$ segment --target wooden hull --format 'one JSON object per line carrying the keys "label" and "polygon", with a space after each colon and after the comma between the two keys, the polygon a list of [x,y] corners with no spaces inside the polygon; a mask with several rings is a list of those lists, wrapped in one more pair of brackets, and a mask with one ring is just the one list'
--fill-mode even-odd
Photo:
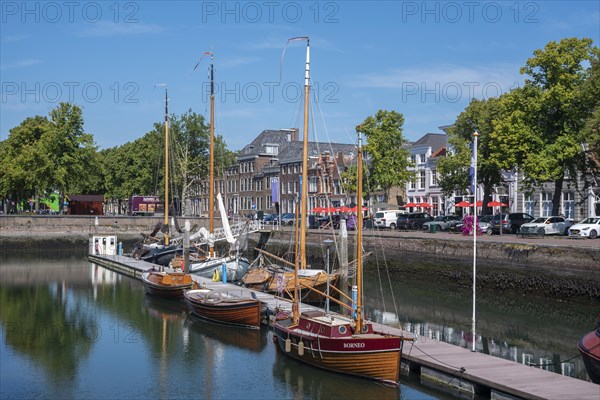
{"label": "wooden hull", "polygon": [[585,335],[578,341],[577,345],[583,359],[588,375],[593,383],[600,384],[600,327]]}
{"label": "wooden hull", "polygon": [[[285,298],[292,299],[294,287],[294,272],[281,272],[273,273],[264,268],[257,268],[250,271],[242,280],[245,287],[281,296]],[[320,273],[313,276],[299,277],[299,281],[301,289],[300,297],[300,301],[307,303],[320,303],[324,301],[324,297],[320,294],[307,288],[311,287],[323,293],[327,292],[327,273]],[[336,272],[329,275],[329,287],[337,286],[339,276]],[[338,297],[336,291],[330,290],[331,297]]]}
{"label": "wooden hull", "polygon": [[219,292],[215,292],[205,289],[200,289],[196,290],[191,290],[184,293],[185,300],[191,312],[198,316],[212,321],[252,328],[260,329],[261,313],[261,304],[259,300],[255,299],[249,299],[225,296]]}
{"label": "wooden hull", "polygon": [[180,273],[173,273],[150,271],[142,274],[142,280],[147,294],[165,298],[180,299],[184,296],[184,291],[194,288],[196,284],[191,278],[192,275]]}
{"label": "wooden hull", "polygon": [[[286,355],[311,365],[327,370],[361,377],[376,380],[387,384],[398,385],[400,373],[402,338],[373,332],[371,325],[366,325],[366,334],[354,334],[350,332],[351,324],[329,323],[310,318],[305,318],[301,316],[299,325],[291,325],[289,320],[277,322],[273,325],[277,345]],[[316,334],[322,331],[327,334]]]}

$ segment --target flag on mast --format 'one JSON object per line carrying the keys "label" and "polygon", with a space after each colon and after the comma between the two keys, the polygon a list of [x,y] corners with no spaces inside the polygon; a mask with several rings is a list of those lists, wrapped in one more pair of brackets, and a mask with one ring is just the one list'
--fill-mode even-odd
{"label": "flag on mast", "polygon": [[476,184],[478,184],[474,181],[476,180],[476,176],[475,171],[477,167],[477,163],[476,150],[477,152],[476,144],[476,140],[472,142],[471,147],[472,150],[471,157],[469,173],[469,177],[471,192],[473,195],[475,192]]}

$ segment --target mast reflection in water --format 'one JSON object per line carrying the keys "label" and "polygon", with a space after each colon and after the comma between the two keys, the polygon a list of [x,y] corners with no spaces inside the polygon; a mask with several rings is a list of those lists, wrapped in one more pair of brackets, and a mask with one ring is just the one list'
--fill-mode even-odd
{"label": "mast reflection in water", "polygon": [[[478,289],[477,306],[477,324],[476,351],[588,381],[583,361],[578,355],[576,344],[579,337],[593,327],[600,308],[599,302],[586,299],[570,300],[537,296],[526,293]],[[371,297],[366,307],[367,316],[375,321],[404,329],[419,335],[416,347],[422,340],[437,340],[470,349],[472,342],[471,323],[472,291],[471,287],[462,287],[447,280],[443,285],[434,283],[430,276],[422,277],[415,275],[391,273],[390,278],[381,286],[379,282],[384,274],[378,273],[375,264],[366,268],[371,275],[365,278],[366,284],[374,287],[364,289],[379,294],[379,298]],[[383,290],[374,288],[384,286]]]}
{"label": "mast reflection in water", "polygon": [[48,398],[53,399],[76,398],[191,398],[264,399],[297,397],[310,398],[368,398],[376,393],[379,398],[405,399],[450,398],[444,394],[425,387],[411,378],[403,377],[402,386],[394,389],[372,382],[306,367],[277,353],[270,329],[250,330],[216,324],[190,317],[183,303],[146,297],[141,282],[116,273],[77,257],[48,260],[44,257],[30,258],[20,255],[13,258],[3,255],[0,271],[0,398]]}

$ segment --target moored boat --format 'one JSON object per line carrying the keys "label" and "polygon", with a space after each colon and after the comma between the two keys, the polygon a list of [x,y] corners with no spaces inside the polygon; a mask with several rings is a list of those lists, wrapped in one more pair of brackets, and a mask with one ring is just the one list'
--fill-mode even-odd
{"label": "moored boat", "polygon": [[248,298],[234,295],[226,291],[206,289],[197,289],[184,292],[184,299],[190,310],[193,314],[206,319],[217,322],[250,328],[259,329],[261,321],[261,304],[260,300],[253,298]]}
{"label": "moored boat", "polygon": [[599,315],[598,325],[594,330],[586,334],[578,341],[577,346],[582,356],[588,375],[593,383],[600,384],[600,317]]}
{"label": "moored boat", "polygon": [[183,297],[184,291],[197,287],[197,283],[193,280],[191,275],[180,272],[147,271],[142,274],[141,278],[147,294],[167,298],[180,299]]}
{"label": "moored boat", "polygon": [[339,273],[334,273],[328,274],[326,271],[318,269],[309,269],[299,270],[297,274],[292,270],[287,269],[285,270],[277,269],[269,270],[267,267],[251,268],[243,277],[241,281],[244,286],[255,290],[259,290],[291,299],[296,285],[296,279],[300,287],[300,300],[307,303],[321,303],[325,299],[321,293],[325,293],[328,286],[337,286],[339,278]]}
{"label": "moored boat", "polygon": [[[311,365],[331,371],[367,378],[393,385],[398,385],[400,373],[403,341],[413,339],[385,333],[377,330],[375,325],[364,318],[362,283],[362,210],[357,207],[357,245],[356,300],[352,300],[351,305],[329,298],[352,312],[350,318],[321,311],[310,311],[300,312],[299,296],[300,282],[295,278],[292,311],[288,318],[277,318],[273,324],[275,343],[284,354]],[[303,155],[302,181],[307,183],[308,173],[307,157],[308,151],[308,112],[310,69],[309,37],[296,37],[287,42],[300,40],[307,41],[306,58]],[[302,185],[299,248],[299,259],[295,264],[296,275],[300,269],[306,269],[306,223],[308,191],[306,185]],[[362,148],[360,134],[357,156],[357,199],[362,203]]]}

